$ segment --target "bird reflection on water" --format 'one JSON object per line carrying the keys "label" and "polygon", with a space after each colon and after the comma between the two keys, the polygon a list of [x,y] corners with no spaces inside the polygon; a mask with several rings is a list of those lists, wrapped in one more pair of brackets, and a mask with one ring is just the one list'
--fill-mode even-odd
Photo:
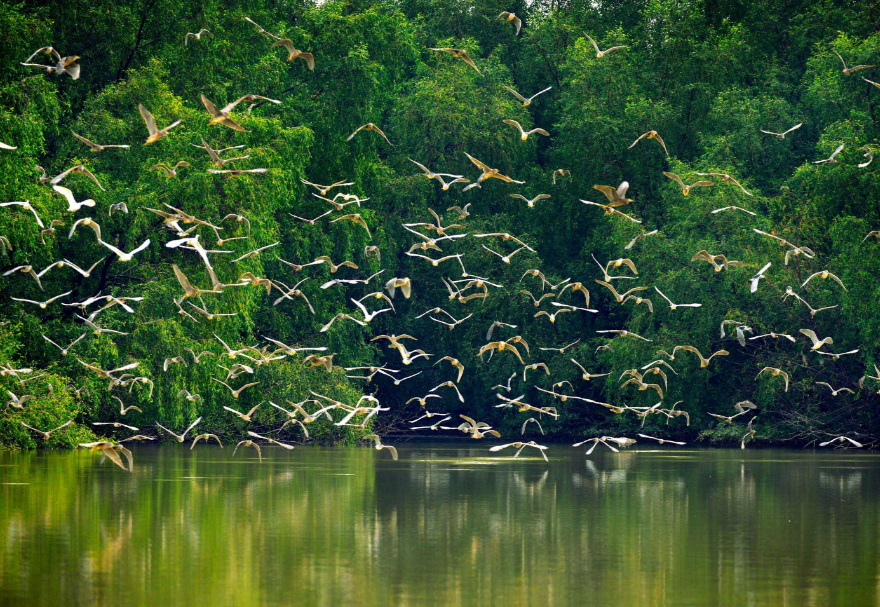
{"label": "bird reflection on water", "polygon": [[[398,443],[399,461],[372,449],[298,446],[294,453],[266,445],[260,466],[255,453],[233,459],[221,449],[189,450],[187,444],[140,448],[138,464],[129,475],[98,465],[87,452],[0,453],[0,479],[4,500],[0,523],[5,548],[0,551],[0,602],[69,604],[78,600],[172,605],[196,595],[216,604],[288,604],[294,588],[299,604],[578,604],[585,595],[597,600],[644,604],[683,603],[828,604],[842,595],[855,605],[872,603],[880,547],[863,539],[880,531],[880,466],[867,455],[755,450],[651,449],[595,452],[588,460],[581,449],[559,449],[547,465],[539,454],[486,458],[485,446],[472,443]],[[828,546],[858,546],[860,550],[828,550]]]}

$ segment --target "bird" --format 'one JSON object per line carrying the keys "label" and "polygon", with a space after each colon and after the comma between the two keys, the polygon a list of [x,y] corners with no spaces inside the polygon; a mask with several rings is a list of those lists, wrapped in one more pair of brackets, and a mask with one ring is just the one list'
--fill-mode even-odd
{"label": "bird", "polygon": [[862,77],[863,80],[868,83],[879,89],[880,89],[880,83],[875,82]]}
{"label": "bird", "polygon": [[20,425],[40,435],[44,441],[48,441],[53,433],[57,432],[66,428],[73,424],[73,420],[69,420],[62,425],[55,428],[45,432],[28,425],[21,421],[19,421]]}
{"label": "bird", "polygon": [[242,176],[246,174],[260,174],[267,173],[269,169],[263,168],[255,168],[251,169],[231,169],[225,170],[209,169],[207,173],[216,174],[224,174],[231,177]]}
{"label": "bird", "polygon": [[314,71],[315,63],[314,56],[312,53],[301,51],[295,48],[291,40],[284,38],[278,38],[272,45],[273,47],[282,46],[287,50],[289,54],[287,60],[292,62],[296,59],[301,59],[305,61],[310,71]]}
{"label": "bird", "polygon": [[256,433],[252,431],[247,431],[248,435],[255,438],[267,441],[268,443],[276,445],[281,447],[287,450],[291,450],[295,448],[293,445],[289,445],[278,441],[269,437],[264,436]]}
{"label": "bird", "polygon": [[[129,472],[133,471],[133,457],[131,451],[120,445],[112,443],[108,441],[99,441],[90,443],[79,443],[79,447],[87,448],[92,451],[102,451],[102,459],[106,457],[112,461],[116,465]],[[123,462],[119,455],[121,452],[128,460],[128,468]]]}
{"label": "bird", "polygon": [[129,411],[134,410],[138,411],[139,413],[143,413],[142,409],[138,407],[133,405],[126,407],[125,406],[121,399],[115,396],[111,397],[116,400],[120,405],[120,415],[125,416]]}
{"label": "bird", "polygon": [[214,381],[223,385],[229,389],[234,399],[238,399],[242,392],[246,389],[250,387],[258,385],[261,382],[254,382],[248,383],[235,390],[230,387],[229,385],[222,381],[215,378],[210,378]]}
{"label": "bird", "polygon": [[[432,424],[426,426],[410,427],[410,430],[415,430],[426,429],[434,431],[441,429],[441,425],[452,418],[448,416]],[[446,415],[444,414],[433,414],[427,413],[420,418],[429,417],[432,415]],[[419,420],[414,420],[412,423]]]}
{"label": "bird", "polygon": [[465,402],[464,398],[455,383],[451,381],[447,381],[439,384],[428,391],[432,393],[436,391],[442,387],[448,387],[453,388],[457,395],[460,402]]}
{"label": "bird", "polygon": [[699,187],[707,187],[714,186],[714,182],[707,180],[701,180],[689,185],[684,183],[682,179],[677,174],[665,171],[662,173],[668,178],[673,180],[681,186],[683,195],[688,196],[692,188]]}
{"label": "bird", "polygon": [[516,441],[516,442],[490,447],[490,452],[496,452],[509,447],[515,447],[517,450],[513,458],[517,458],[526,447],[536,448],[546,461],[549,461],[545,452],[549,447],[539,445],[533,441],[525,442]]}
{"label": "bird", "polygon": [[822,447],[832,444],[836,442],[845,446],[846,441],[853,446],[859,448],[863,447],[863,444],[845,436],[839,436],[830,440],[820,443],[819,446]]}
{"label": "bird", "polygon": [[203,28],[199,32],[195,33],[188,32],[185,36],[185,46],[188,46],[188,43],[191,38],[197,41],[200,41],[203,34],[207,34],[213,38],[213,36],[208,30]]}
{"label": "bird", "polygon": [[167,372],[171,364],[182,364],[185,368],[187,365],[185,359],[181,356],[174,356],[176,357],[166,358],[163,363],[163,371]]}
{"label": "bird", "polygon": [[46,341],[54,346],[60,350],[62,356],[66,356],[75,345],[85,337],[86,337],[87,333],[83,333],[71,343],[65,347],[59,345],[45,335],[41,335]]}
{"label": "bird", "polygon": [[629,186],[628,181],[624,181],[616,188],[605,185],[594,185],[592,188],[604,194],[609,201],[608,205],[599,205],[597,206],[617,207],[627,205],[632,202],[632,199],[626,197]]}
{"label": "bird", "polygon": [[[245,259],[255,257],[265,250],[272,248],[281,244],[280,241],[275,243],[261,247],[246,253],[236,259],[232,260],[232,263],[236,263]],[[331,264],[330,264],[332,269],[332,262]]]}
{"label": "bird", "polygon": [[837,396],[840,392],[847,392],[853,395],[854,391],[846,387],[844,387],[837,389],[833,388],[830,383],[824,382],[814,382],[818,385],[823,385],[829,388],[833,396]]}
{"label": "bird", "polygon": [[236,415],[244,421],[250,423],[252,420],[252,416],[259,407],[261,406],[262,402],[253,407],[253,408],[246,413],[242,413],[236,410],[226,406],[223,406],[223,410],[224,409],[231,412]]}
{"label": "bird", "polygon": [[180,167],[187,167],[191,166],[189,162],[185,161],[178,161],[173,167],[169,167],[166,163],[159,163],[155,165],[151,166],[149,170],[160,170],[166,174],[166,178],[170,179],[177,176],[177,169]]}
{"label": "bird", "polygon": [[163,129],[158,129],[153,116],[143,105],[139,104],[138,109],[142,116],[148,130],[149,135],[145,143],[145,145],[154,143],[168,135],[171,130],[182,123],[182,120],[177,120]]}
{"label": "bird", "polygon": [[248,132],[245,128],[233,120],[229,117],[231,112],[242,99],[240,99],[227,105],[220,109],[203,94],[200,97],[203,104],[206,109],[211,116],[210,125],[220,124],[239,132]]}
{"label": "bird", "polygon": [[495,21],[502,19],[508,23],[513,23],[516,28],[516,35],[520,34],[522,23],[521,19],[511,12],[503,11],[496,17]]}
{"label": "bird", "polygon": [[338,187],[344,187],[354,185],[354,183],[345,181],[344,179],[333,183],[329,185],[321,185],[309,182],[303,179],[299,180],[304,184],[315,188],[319,192],[321,196],[326,196],[331,189]]}
{"label": "bird", "polygon": [[116,255],[120,262],[129,262],[133,260],[134,255],[146,249],[150,244],[152,240],[148,239],[146,241],[131,251],[127,253],[102,240],[98,242],[107,248]]}
{"label": "bird", "polygon": [[[725,183],[732,183],[741,189],[743,193],[749,196],[754,196],[744,188],[738,181],[728,174],[724,173],[717,173],[713,172],[709,173],[705,173],[697,172],[696,175],[701,176],[707,176],[718,177]],[[717,213],[724,210],[731,209],[736,209],[745,212],[754,216],[756,214],[739,207],[726,207],[723,209],[716,210],[711,213]]]}
{"label": "bird", "polygon": [[769,262],[761,268],[758,273],[751,278],[750,283],[750,292],[754,294],[757,290],[760,280],[766,278],[765,274],[772,264],[772,262]]}
{"label": "bird", "polygon": [[700,358],[700,368],[706,368],[715,356],[725,356],[729,355],[729,352],[723,349],[715,352],[707,358],[704,357],[697,348],[689,345],[682,346],[676,346],[673,350],[673,357],[677,350],[681,349],[681,350],[695,353]]}
{"label": "bird", "polygon": [[451,53],[454,57],[460,59],[477,71],[477,73],[482,75],[480,71],[476,65],[473,61],[467,54],[465,50],[461,49],[449,48],[444,47],[442,48],[430,48],[431,51],[446,52]]}
{"label": "bird", "polygon": [[638,436],[640,437],[649,439],[657,441],[661,445],[666,443],[678,445],[684,445],[688,443],[683,442],[673,441],[668,439],[664,439],[660,438],[639,433]]}
{"label": "bird", "polygon": [[32,395],[23,395],[20,397],[8,390],[6,391],[10,398],[9,398],[4,405],[4,408],[10,405],[12,405],[14,408],[23,409],[23,405],[30,401],[35,399],[36,397]]}
{"label": "bird", "polygon": [[500,439],[500,433],[492,429],[489,425],[484,422],[477,422],[470,417],[460,414],[459,416],[466,422],[455,428],[454,428],[471,435],[471,438],[476,439],[484,438],[486,434],[490,434]]}
{"label": "bird", "polygon": [[703,306],[701,303],[681,304],[676,304],[671,301],[658,287],[654,286],[654,290],[659,294],[667,301],[669,305],[671,310],[675,310],[679,308],[695,308]]}
{"label": "bird", "polygon": [[844,148],[846,144],[840,144],[835,150],[828,158],[813,162],[813,164],[838,163],[837,157]]}
{"label": "bird", "polygon": [[99,224],[87,216],[86,218],[82,218],[74,222],[68,235],[68,239],[71,240],[76,231],[76,228],[80,225],[90,228],[95,234],[99,244],[103,243],[101,236],[101,229]]}
{"label": "bird", "polygon": [[481,347],[478,354],[481,358],[485,352],[497,350],[499,353],[508,350],[511,352],[517,357],[521,364],[525,365],[524,361],[515,346],[509,344],[503,341],[497,341],[495,342],[491,342]]}
{"label": "bird", "polygon": [[3,203],[0,203],[0,208],[4,207],[19,206],[25,209],[30,211],[34,216],[36,221],[40,228],[45,228],[45,226],[35,210],[31,204],[27,199],[26,201],[15,201]]}
{"label": "bird", "polygon": [[47,182],[51,185],[55,185],[61,182],[70,174],[81,174],[86,176],[92,181],[103,191],[106,189],[101,185],[96,176],[83,165],[79,164],[72,167],[64,171]]}
{"label": "bird", "polygon": [[521,199],[527,203],[528,208],[534,208],[535,203],[540,200],[545,199],[551,198],[551,196],[547,194],[538,194],[533,199],[529,199],[524,196],[520,194],[510,194],[510,197]]}
{"label": "bird", "polygon": [[291,213],[287,213],[291,216],[310,225],[314,226],[318,220],[332,213],[333,211],[332,209],[312,219],[303,218],[298,216]]}
{"label": "bird", "polygon": [[119,372],[131,370],[137,368],[140,363],[136,362],[127,364],[121,367],[113,369],[108,371],[87,363],[78,358],[77,359],[78,362],[88,369],[94,372],[102,379],[112,379],[114,374]]}
{"label": "bird", "polygon": [[555,169],[552,174],[552,181],[555,186],[556,180],[557,175],[561,176],[559,177],[570,176],[571,175],[570,171],[566,169]]}
{"label": "bird", "polygon": [[393,145],[383,131],[373,123],[366,123],[355,130],[352,134],[347,137],[347,141],[351,141],[359,132],[363,130],[372,131],[378,133],[389,145]]}
{"label": "bird", "polygon": [[258,444],[248,439],[246,439],[237,443],[233,453],[233,458],[236,453],[238,448],[242,446],[246,447],[250,447],[256,449],[258,456],[259,461],[263,461],[262,460],[261,450]]}
{"label": "bird", "polygon": [[546,136],[549,136],[549,134],[546,130],[539,128],[534,128],[528,131],[524,130],[518,121],[510,119],[504,119],[502,122],[511,126],[513,126],[519,131],[520,135],[521,141],[526,141],[529,135],[537,133],[538,134]]}
{"label": "bird", "polygon": [[628,290],[622,294],[619,294],[614,287],[610,283],[596,279],[595,282],[609,289],[617,302],[618,303],[623,303],[627,296],[631,295],[633,293],[639,292],[645,290],[649,288],[644,286],[634,287]]}
{"label": "bird", "polygon": [[541,368],[545,371],[545,374],[549,376],[550,374],[548,366],[544,363],[533,363],[524,367],[523,372],[523,381],[525,382],[527,378],[527,370],[537,370]]}
{"label": "bird", "polygon": [[661,146],[664,150],[667,157],[669,157],[668,151],[664,141],[655,130],[651,130],[641,135],[630,145],[628,149],[632,149],[639,141],[645,138],[649,139],[653,139],[657,141]]}
{"label": "bird", "polygon": [[772,135],[780,139],[785,139],[786,135],[802,127],[804,123],[798,123],[796,125],[781,133],[774,132],[761,129],[760,128],[760,132],[767,134]]}
{"label": "bird", "polygon": [[464,365],[457,359],[453,357],[449,356],[445,356],[439,360],[433,365],[435,366],[440,363],[448,360],[450,364],[458,370],[458,375],[455,381],[459,383],[465,370]]}
{"label": "bird", "polygon": [[847,291],[840,278],[839,278],[828,270],[821,270],[823,271],[816,272],[812,274],[805,280],[801,286],[801,288],[805,287],[812,279],[817,277],[823,280],[830,278],[844,289],[844,291]]}
{"label": "bird", "polygon": [[858,71],[875,67],[875,65],[858,65],[851,68],[848,67],[845,61],[842,57],[837,51],[832,49],[832,51],[841,61],[843,65],[842,72],[848,76],[857,71]]}
{"label": "bird", "polygon": [[89,147],[91,152],[96,153],[112,148],[128,149],[131,146],[127,145],[101,145],[93,142],[81,136],[75,132],[71,131],[75,138],[84,144]]}
{"label": "bird", "polygon": [[555,324],[556,316],[563,313],[572,312],[574,309],[566,307],[565,308],[561,308],[552,314],[546,311],[542,310],[534,314],[534,317],[537,318],[541,316],[547,316],[548,320],[553,324]]}
{"label": "bird", "polygon": [[[438,398],[442,400],[441,396],[437,394],[427,394],[423,397],[415,397],[411,398],[404,403],[408,405],[411,402],[416,401],[423,409],[426,407],[427,399],[432,398]],[[442,414],[426,412],[426,414],[421,418],[412,421],[411,423],[415,423],[424,417],[430,417],[433,415],[445,415],[445,413]]]}
{"label": "bird", "polygon": [[524,107],[528,107],[532,102],[535,98],[544,93],[551,90],[553,87],[548,87],[531,96],[527,98],[522,95],[512,88],[505,85],[501,85],[512,94],[520,101],[522,102]]}
{"label": "bird", "polygon": [[138,432],[139,428],[117,422],[92,422],[92,425],[97,426],[111,426],[115,428],[124,428],[128,430]]}
{"label": "bird", "polygon": [[733,210],[743,212],[752,216],[756,216],[756,213],[753,212],[738,206],[731,205],[711,211],[712,215],[726,211]]}
{"label": "bird", "polygon": [[388,449],[391,454],[393,460],[398,461],[398,453],[395,447],[388,445],[383,445],[379,436],[375,434],[371,434],[364,436],[364,440],[373,440],[375,445],[374,447],[377,451],[381,451],[383,449]]}
{"label": "bird", "polygon": [[752,425],[755,419],[754,417],[748,422],[747,426],[748,432],[741,438],[741,449],[745,449],[745,443],[747,438],[754,440],[755,435],[755,431]]}
{"label": "bird", "polygon": [[799,332],[804,335],[812,342],[811,351],[815,351],[820,349],[824,344],[833,345],[834,342],[832,337],[826,337],[820,340],[817,335],[813,330],[809,329],[800,329]]}
{"label": "bird", "polygon": [[857,168],[864,168],[868,166],[872,163],[873,159],[873,149],[869,146],[866,145],[859,148],[859,151],[865,150],[865,154],[863,154],[863,157],[868,158],[867,162],[857,164]]}
{"label": "bird", "polygon": [[691,261],[706,261],[710,263],[716,272],[729,269],[731,267],[741,267],[745,266],[742,262],[728,259],[725,255],[721,254],[713,255],[704,250],[701,250],[692,256]]}
{"label": "bird", "polygon": [[597,59],[603,57],[607,54],[613,51],[621,49],[627,48],[627,46],[616,46],[609,48],[606,50],[600,50],[598,46],[594,40],[588,34],[584,34],[591,43],[595,50]]}
{"label": "bird", "polygon": [[320,366],[324,366],[328,372],[332,371],[332,360],[335,355],[336,354],[332,354],[327,356],[309,355],[303,361],[313,367]]}
{"label": "bird", "polygon": [[503,255],[489,248],[484,245],[480,245],[486,250],[500,258],[504,263],[509,265],[511,262],[511,258],[519,252],[527,248],[526,246],[522,246],[518,248],[512,252],[506,255]]}
{"label": "bird", "polygon": [[394,299],[395,291],[399,288],[406,299],[410,298],[412,290],[412,282],[410,278],[397,278],[395,277],[386,282],[385,288],[389,293],[390,297]]}
{"label": "bird", "polygon": [[788,373],[777,368],[773,367],[766,366],[759,372],[755,379],[757,380],[765,371],[769,371],[772,377],[782,376],[785,381],[785,391],[788,392],[789,382],[789,377]]}
{"label": "bird", "polygon": [[188,427],[179,435],[169,430],[157,422],[156,426],[162,430],[179,443],[183,443],[185,441],[185,437],[187,433],[200,423],[202,418],[199,417]]}
{"label": "bird", "polygon": [[44,301],[36,301],[22,298],[10,297],[11,300],[22,302],[35,304],[42,309],[46,309],[49,304],[59,299],[70,295],[73,291],[68,291]]}
{"label": "bird", "polygon": [[219,446],[223,448],[222,442],[218,436],[210,433],[206,433],[195,436],[191,445],[190,450],[200,441],[198,440],[204,440],[207,444],[212,438],[216,440]]}

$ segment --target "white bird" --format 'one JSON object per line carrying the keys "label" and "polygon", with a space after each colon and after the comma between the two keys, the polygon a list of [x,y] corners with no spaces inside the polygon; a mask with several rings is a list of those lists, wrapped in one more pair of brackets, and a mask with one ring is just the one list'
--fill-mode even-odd
{"label": "white bird", "polygon": [[770,267],[772,264],[772,262],[768,262],[758,273],[751,278],[750,285],[750,292],[754,294],[757,290],[760,280],[766,278],[765,273]]}
{"label": "white bird", "polygon": [[49,304],[56,300],[70,295],[73,291],[69,291],[62,294],[56,296],[44,301],[40,302],[32,300],[20,298],[10,297],[12,300],[21,302],[30,303],[34,304],[38,306],[42,309],[46,309]]}
{"label": "white bird", "polygon": [[839,161],[836,158],[839,154],[844,148],[846,144],[842,144],[837,147],[830,157],[818,161],[814,161],[813,164],[836,163]]}
{"label": "white bird", "polygon": [[363,438],[374,441],[376,450],[388,449],[392,456],[392,460],[398,460],[398,454],[396,448],[392,446],[388,445],[383,445],[379,436],[375,434],[366,435],[366,436]]}
{"label": "white bird", "polygon": [[461,403],[465,402],[464,398],[456,385],[453,381],[447,381],[440,384],[429,390],[430,393],[436,392],[439,388],[446,387],[454,388],[453,389],[456,393]]}
{"label": "white bird", "polygon": [[596,51],[596,57],[601,58],[607,54],[613,51],[621,49],[627,48],[627,46],[615,46],[603,51],[598,46],[594,40],[587,34],[585,34],[593,46]]}
{"label": "white bird", "polygon": [[847,392],[853,394],[853,390],[845,387],[837,389],[833,388],[830,383],[824,382],[814,382],[818,385],[823,385],[829,388],[833,396],[837,396],[840,392]]}
{"label": "white bird", "polygon": [[68,212],[75,212],[79,210],[84,206],[89,207],[94,207],[96,203],[91,199],[87,199],[80,202],[77,202],[71,190],[65,187],[57,185],[53,185],[53,190],[62,195],[68,201]]}
{"label": "white bird", "polygon": [[64,258],[61,263],[69,267],[74,270],[78,273],[84,278],[88,278],[91,276],[91,272],[107,257],[105,256],[100,259],[89,267],[88,270],[84,270],[72,262]]}
{"label": "white bird", "polygon": [[12,202],[0,203],[0,207],[19,206],[30,211],[34,216],[40,228],[45,228],[44,224],[29,201],[14,201]]}
{"label": "white bird", "polygon": [[685,442],[671,441],[673,440],[659,438],[639,433],[638,436],[649,439],[657,441],[659,444],[663,444],[668,443],[678,445],[685,445]]}
{"label": "white bird", "polygon": [[191,38],[197,41],[200,41],[203,34],[207,34],[213,38],[213,34],[210,33],[209,30],[203,28],[199,32],[195,33],[188,32],[185,36],[185,46],[188,46],[189,39]]}
{"label": "white bird", "polygon": [[549,447],[539,445],[533,441],[525,442],[520,442],[515,442],[491,447],[489,452],[496,452],[509,447],[513,447],[518,448],[513,458],[517,458],[526,447],[536,448],[546,461],[549,461],[545,452]]}
{"label": "white bird", "polygon": [[680,307],[686,307],[695,308],[703,306],[699,303],[685,304],[675,304],[664,294],[655,285],[654,289],[669,303],[671,310],[675,310]]}
{"label": "white bird", "polygon": [[149,247],[152,240],[148,239],[133,250],[127,253],[104,241],[99,241],[99,244],[101,244],[113,252],[121,262],[128,262],[133,260],[133,256]]}
{"label": "white bird", "polygon": [[810,275],[804,282],[801,286],[801,288],[805,287],[812,279],[818,277],[824,280],[830,278],[842,287],[846,292],[847,290],[840,279],[834,274],[827,270],[821,270],[823,271],[816,272]]}
{"label": "white bird", "polygon": [[848,441],[852,446],[859,448],[863,447],[862,444],[854,440],[844,436],[839,436],[830,440],[820,443],[819,446],[822,447],[829,445],[836,442],[840,443],[844,443]]}
{"label": "white bird", "polygon": [[165,432],[179,443],[183,443],[185,439],[186,434],[191,430],[197,425],[199,424],[202,418],[199,417],[188,427],[179,435],[169,430],[157,422],[155,425]]}
{"label": "white bird", "polygon": [[502,86],[522,102],[524,107],[528,107],[535,98],[544,93],[551,90],[553,87],[548,87],[531,96],[527,98],[522,95],[512,88],[505,85]]}
{"label": "white bird", "polygon": [[802,127],[804,123],[800,123],[781,133],[778,133],[760,129],[760,132],[774,136],[781,139],[785,139],[786,135]]}
{"label": "white bird", "polygon": [[229,407],[223,405],[223,409],[224,409],[234,414],[240,418],[244,421],[250,423],[252,420],[252,416],[256,411],[262,404],[262,402],[256,405],[250,410],[246,413],[243,413]]}
{"label": "white bird", "polygon": [[527,203],[528,208],[534,208],[535,203],[543,199],[547,199],[551,198],[551,195],[545,194],[538,194],[533,199],[529,199],[524,196],[520,194],[510,194],[510,197],[521,199]]}
{"label": "white bird", "polygon": [[824,338],[821,341],[813,330],[809,329],[800,329],[799,332],[807,337],[812,343],[811,351],[819,350],[824,344],[833,345],[833,338],[829,336]]}
{"label": "white bird", "polygon": [[503,122],[508,125],[513,126],[519,131],[520,135],[521,141],[526,141],[529,135],[537,133],[538,134],[546,136],[549,136],[549,134],[546,130],[539,128],[534,128],[528,131],[524,130],[518,121],[510,119],[504,119]]}
{"label": "white bird", "polygon": [[75,345],[84,338],[86,337],[87,333],[83,333],[66,347],[62,347],[52,340],[45,335],[41,335],[46,341],[54,346],[60,350],[62,356],[66,356]]}

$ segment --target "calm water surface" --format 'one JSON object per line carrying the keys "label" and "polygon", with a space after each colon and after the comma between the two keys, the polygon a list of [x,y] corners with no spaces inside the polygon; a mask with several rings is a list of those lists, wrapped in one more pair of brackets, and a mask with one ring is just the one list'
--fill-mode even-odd
{"label": "calm water surface", "polygon": [[265,447],[262,465],[248,452],[233,459],[229,447],[136,446],[134,474],[128,474],[88,452],[0,453],[0,605],[170,605],[197,602],[204,605],[566,605],[585,604],[868,605],[880,602],[880,458],[869,453],[768,450],[640,450],[617,454],[551,445],[551,461],[487,457],[486,444],[398,444],[400,462],[368,448],[298,447],[291,452]]}

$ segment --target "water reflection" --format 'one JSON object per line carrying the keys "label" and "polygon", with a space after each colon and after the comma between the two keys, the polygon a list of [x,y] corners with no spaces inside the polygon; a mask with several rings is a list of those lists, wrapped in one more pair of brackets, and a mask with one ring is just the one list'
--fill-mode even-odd
{"label": "water reflection", "polygon": [[0,453],[0,603],[51,604],[180,604],[195,598],[207,604],[444,604],[564,605],[603,602],[646,604],[870,604],[878,599],[880,468],[873,455],[762,450],[652,450],[594,454],[586,460],[581,450],[554,445],[549,466],[540,458],[496,458],[471,443],[464,445],[401,445],[399,462],[368,448],[266,449],[263,463],[213,448],[191,450],[176,446],[138,448],[134,474],[125,474],[85,453]]}

